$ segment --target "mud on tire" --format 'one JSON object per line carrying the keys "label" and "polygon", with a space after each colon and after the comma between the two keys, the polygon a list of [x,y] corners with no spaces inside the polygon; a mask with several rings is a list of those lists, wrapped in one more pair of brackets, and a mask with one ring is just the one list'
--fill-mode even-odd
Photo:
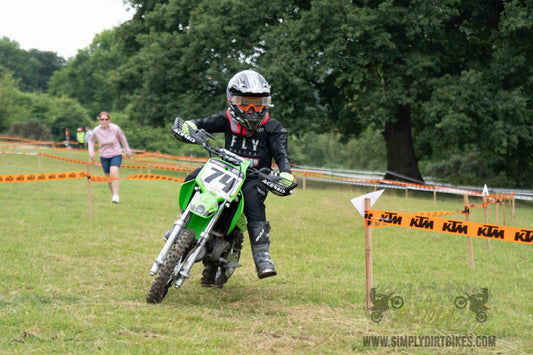
{"label": "mud on tire", "polygon": [[186,257],[192,246],[195,241],[195,235],[193,230],[185,230],[178,238],[178,239],[171,249],[168,256],[160,270],[148,294],[146,301],[153,304],[160,303],[166,295],[174,280],[172,276],[171,276],[176,266],[182,259]]}

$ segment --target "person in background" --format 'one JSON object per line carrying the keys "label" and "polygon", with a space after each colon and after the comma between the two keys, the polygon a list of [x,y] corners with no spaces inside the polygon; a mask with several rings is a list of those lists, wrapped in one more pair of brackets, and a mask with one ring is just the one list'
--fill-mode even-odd
{"label": "person in background", "polygon": [[87,144],[92,133],[92,129],[91,131],[90,127],[85,127],[85,135],[84,139],[86,144]]}
{"label": "person in background", "polygon": [[95,140],[98,140],[100,157],[101,164],[106,177],[111,177],[117,179],[108,183],[110,189],[112,194],[112,203],[118,204],[120,200],[119,195],[119,171],[122,161],[122,153],[121,144],[124,149],[125,153],[128,158],[132,156],[131,151],[126,138],[124,134],[118,125],[111,123],[111,115],[104,111],[99,114],[98,118],[100,125],[95,128],[89,138],[88,143],[90,160],[94,161],[95,155],[94,148]]}
{"label": "person in background", "polygon": [[70,133],[68,128],[66,128],[65,131],[65,135],[66,141],[65,146],[70,149],[70,143],[69,145],[70,139]]}
{"label": "person in background", "polygon": [[79,148],[81,149],[84,148],[85,142],[86,144],[85,137],[85,133],[84,133],[82,128],[80,126],[77,130],[76,138],[79,144]]}

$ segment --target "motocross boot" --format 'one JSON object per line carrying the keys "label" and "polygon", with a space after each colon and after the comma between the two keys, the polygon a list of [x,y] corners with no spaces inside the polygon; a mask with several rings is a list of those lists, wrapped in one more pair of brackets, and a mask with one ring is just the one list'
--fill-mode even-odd
{"label": "motocross boot", "polygon": [[218,266],[209,265],[205,265],[205,267],[202,273],[201,284],[202,287],[215,287],[222,288],[223,284],[219,286],[215,283],[215,279],[217,274],[218,268]]}
{"label": "motocross boot", "polygon": [[268,277],[278,275],[271,260],[269,252],[270,238],[269,239],[270,224],[267,220],[263,222],[252,222],[248,224],[248,229],[252,250],[253,258],[255,263],[258,276],[261,279]]}
{"label": "motocross boot", "polygon": [[[228,268],[223,266],[217,267],[204,263],[205,267],[202,273],[202,277],[201,282],[202,287],[210,287],[223,288],[225,284],[234,272],[235,267]],[[242,231],[236,228],[231,232],[230,239],[233,240],[232,249],[233,249],[231,261],[237,264],[239,260],[244,236]]]}

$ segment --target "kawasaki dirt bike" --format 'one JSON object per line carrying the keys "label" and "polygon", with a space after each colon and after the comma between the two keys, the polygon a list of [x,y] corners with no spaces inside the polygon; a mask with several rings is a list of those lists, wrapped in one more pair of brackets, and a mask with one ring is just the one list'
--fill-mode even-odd
{"label": "kawasaki dirt bike", "polygon": [[[293,182],[282,184],[284,179],[269,169],[256,169],[250,166],[250,161],[221,147],[212,135],[202,129],[195,131],[191,130],[189,135],[182,130],[184,121],[177,117],[171,131],[180,142],[199,144],[209,152],[211,157],[202,168],[196,178],[182,184],[179,193],[179,206],[182,212],[179,218],[165,236],[166,242],[159,255],[155,260],[150,272],[152,276],[157,274],[147,297],[147,303],[158,303],[163,300],[172,284],[178,289],[189,277],[194,264],[201,261],[206,265],[218,267],[215,279],[215,287],[222,287],[233,273],[236,267],[240,267],[239,261],[243,238],[243,233],[246,229],[246,221],[243,213],[244,201],[241,188],[248,174],[256,174],[261,182],[273,193],[280,196],[290,195],[297,184]],[[216,142],[215,147],[210,142]]]}

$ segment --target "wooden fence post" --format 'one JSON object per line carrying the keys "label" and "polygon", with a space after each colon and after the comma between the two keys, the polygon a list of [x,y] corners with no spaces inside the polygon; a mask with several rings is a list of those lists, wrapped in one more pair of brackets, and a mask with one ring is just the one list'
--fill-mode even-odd
{"label": "wooden fence post", "polygon": [[[365,226],[365,246],[366,268],[366,298],[367,312],[373,307],[372,296],[373,281],[372,260],[372,227],[371,223],[367,223],[366,219],[364,220]],[[371,199],[366,197],[364,201],[365,211],[365,217],[370,209],[371,205]]]}
{"label": "wooden fence post", "polygon": [[87,173],[88,191],[88,205],[89,213],[89,217],[91,220],[93,216],[92,211],[92,198],[91,183],[91,179],[90,181],[91,174],[90,163],[88,163],[87,166]]}
{"label": "wooden fence post", "polygon": [[[473,246],[472,237],[468,236],[467,239],[468,243],[469,257],[470,268],[473,270],[475,267],[474,263]],[[465,215],[465,220],[469,222],[469,206],[468,195],[466,194],[464,195]]]}
{"label": "wooden fence post", "polygon": [[505,198],[506,198],[505,194],[502,193],[500,196],[501,196],[502,206],[503,225],[505,226],[506,224],[505,207]]}
{"label": "wooden fence post", "polygon": [[[488,224],[488,214],[487,207],[488,209],[487,202],[487,197],[485,196],[483,196],[483,200],[484,216],[484,223],[487,224]],[[487,250],[489,251],[491,250],[490,241],[489,239],[486,240]]]}

